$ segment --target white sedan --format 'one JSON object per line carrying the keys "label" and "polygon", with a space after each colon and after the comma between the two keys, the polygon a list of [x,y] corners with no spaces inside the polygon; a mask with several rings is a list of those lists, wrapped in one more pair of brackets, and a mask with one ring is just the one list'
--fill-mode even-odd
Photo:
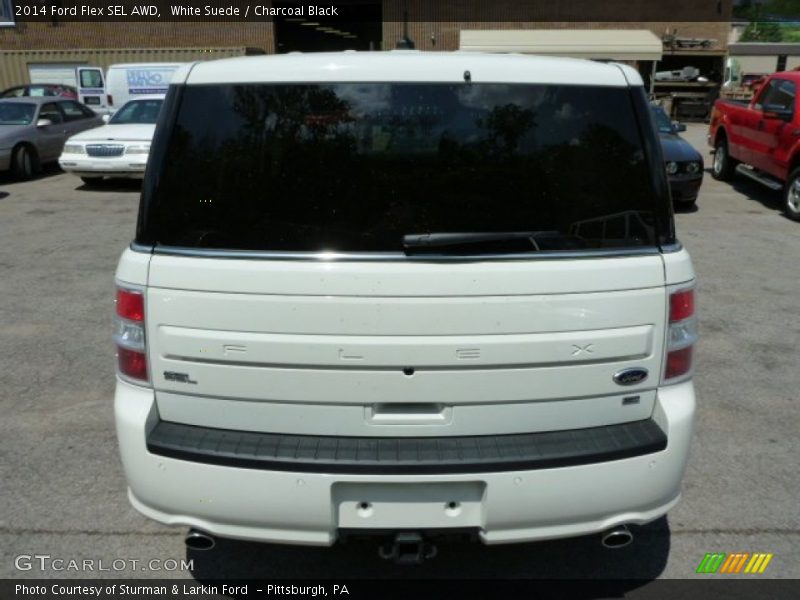
{"label": "white sedan", "polygon": [[159,113],[163,102],[163,96],[149,96],[135,99],[126,103],[108,120],[106,125],[83,132],[68,139],[59,160],[59,164],[64,171],[80,176],[86,185],[91,185],[106,177],[143,178],[151,143]]}

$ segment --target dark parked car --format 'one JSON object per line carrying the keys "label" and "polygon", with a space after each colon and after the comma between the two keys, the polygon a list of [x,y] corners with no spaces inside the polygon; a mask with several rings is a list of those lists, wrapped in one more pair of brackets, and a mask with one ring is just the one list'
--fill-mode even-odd
{"label": "dark parked car", "polygon": [[0,99],[0,171],[11,170],[15,177],[23,180],[31,178],[43,163],[56,161],[62,152],[66,140],[76,133],[102,125],[102,119],[87,107],[73,100],[56,97],[21,97]]}
{"label": "dark parked car", "polygon": [[77,100],[78,96],[77,89],[69,85],[59,84],[30,84],[12,87],[0,92],[0,98],[37,97],[62,97]]}
{"label": "dark parked car", "polygon": [[673,203],[679,207],[688,207],[694,205],[702,182],[704,166],[702,155],[690,144],[677,134],[686,130],[685,125],[673,122],[662,108],[656,105],[651,105],[652,114],[657,125],[670,186]]}

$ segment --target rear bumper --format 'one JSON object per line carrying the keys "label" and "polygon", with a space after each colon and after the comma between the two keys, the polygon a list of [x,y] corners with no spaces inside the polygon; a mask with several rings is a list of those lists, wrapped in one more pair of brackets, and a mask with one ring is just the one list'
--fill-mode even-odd
{"label": "rear bumper", "polygon": [[147,435],[160,423],[152,391],[118,381],[115,399],[117,432],[132,505],[145,515],[166,524],[194,527],[218,536],[263,541],[321,545],[334,543],[339,529],[387,530],[400,529],[477,528],[485,543],[521,542],[596,533],[620,524],[648,522],[666,513],[678,500],[681,481],[688,456],[695,404],[692,382],[660,389],[652,419],[667,436],[667,446],[660,451],[603,462],[557,467],[446,474],[379,474],[281,471],[203,463],[153,454],[147,448]]}

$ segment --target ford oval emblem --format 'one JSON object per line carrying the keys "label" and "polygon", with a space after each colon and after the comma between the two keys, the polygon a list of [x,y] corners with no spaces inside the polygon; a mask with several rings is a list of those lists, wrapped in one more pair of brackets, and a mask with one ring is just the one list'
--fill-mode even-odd
{"label": "ford oval emblem", "polygon": [[628,386],[640,383],[646,380],[648,376],[648,370],[643,368],[630,368],[628,369],[622,370],[613,375],[613,379],[618,385]]}

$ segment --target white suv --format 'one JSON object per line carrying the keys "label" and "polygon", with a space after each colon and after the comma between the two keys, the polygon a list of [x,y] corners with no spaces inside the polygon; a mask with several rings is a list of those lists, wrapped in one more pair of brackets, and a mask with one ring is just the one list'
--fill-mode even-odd
{"label": "white suv", "polygon": [[631,67],[578,60],[501,55],[396,51],[251,57],[200,63],[181,68],[169,89],[149,158],[135,240],[122,256],[116,273],[118,372],[115,400],[117,431],[131,502],[140,512],[162,523],[193,528],[189,544],[208,548],[214,536],[327,546],[344,534],[398,533],[386,556],[420,558],[432,533],[473,532],[485,543],[519,542],[606,532],[606,545],[624,545],[632,537],[624,527],[660,518],[678,501],[695,412],[691,355],[696,336],[693,265],[676,238],[661,150],[640,77]]}

